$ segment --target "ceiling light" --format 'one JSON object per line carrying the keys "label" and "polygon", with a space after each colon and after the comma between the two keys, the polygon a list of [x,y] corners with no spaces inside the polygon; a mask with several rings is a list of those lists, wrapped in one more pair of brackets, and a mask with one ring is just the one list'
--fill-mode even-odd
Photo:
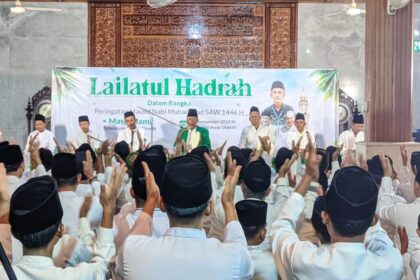
{"label": "ceiling light", "polygon": [[10,9],[12,13],[20,14],[25,12],[26,9],[24,7],[20,6],[15,6],[17,7],[11,7]]}
{"label": "ceiling light", "polygon": [[352,16],[356,16],[361,14],[361,10],[358,8],[350,8],[348,9],[344,12],[348,15]]}

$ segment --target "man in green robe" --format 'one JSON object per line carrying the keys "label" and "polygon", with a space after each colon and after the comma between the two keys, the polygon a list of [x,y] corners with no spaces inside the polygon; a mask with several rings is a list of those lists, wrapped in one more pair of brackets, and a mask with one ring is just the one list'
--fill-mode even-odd
{"label": "man in green robe", "polygon": [[211,149],[211,144],[209,136],[209,130],[203,127],[197,126],[198,120],[198,114],[196,109],[189,109],[187,117],[187,122],[188,126],[179,130],[175,141],[174,146],[183,140],[186,144],[189,153],[193,149],[199,146],[207,146],[210,151]]}

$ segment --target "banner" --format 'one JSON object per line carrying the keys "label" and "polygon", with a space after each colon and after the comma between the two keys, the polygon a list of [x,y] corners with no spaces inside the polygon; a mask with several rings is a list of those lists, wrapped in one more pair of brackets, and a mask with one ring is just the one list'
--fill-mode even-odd
{"label": "banner", "polygon": [[[91,129],[99,134],[101,139],[111,138],[116,139],[119,131],[125,127],[124,112],[131,110],[136,114],[137,126],[144,129],[147,142],[172,147],[179,127],[175,125],[186,126],[186,118],[189,107],[198,109],[199,125],[209,129],[212,148],[216,148],[228,139],[228,145],[238,145],[242,129],[250,124],[248,119],[250,106],[257,106],[261,112],[272,117],[262,117],[265,125],[268,121],[279,128],[279,140],[293,124],[294,114],[300,112],[304,114],[307,122],[307,128],[315,134],[318,147],[335,144],[338,132],[338,76],[336,70],[292,69],[189,69],[167,68],[79,68],[57,67],[52,70],[52,129],[61,143],[72,140],[80,130],[78,123],[78,115],[89,115]],[[280,139],[277,148],[282,144]]]}

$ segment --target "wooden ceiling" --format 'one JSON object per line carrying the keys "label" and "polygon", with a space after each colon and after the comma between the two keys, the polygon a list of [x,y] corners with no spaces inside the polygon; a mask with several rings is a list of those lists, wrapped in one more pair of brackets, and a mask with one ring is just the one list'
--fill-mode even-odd
{"label": "wooden ceiling", "polygon": [[[236,2],[239,3],[350,3],[352,0],[237,0],[235,1],[230,1],[232,4]],[[21,0],[21,2],[88,2],[95,3],[102,2],[100,3],[107,2],[117,3],[128,2],[137,2],[139,3],[146,2],[146,0]],[[225,3],[228,1],[224,0],[178,0],[177,4],[178,3],[221,3]],[[367,0],[357,0],[356,3],[365,3]],[[8,1],[14,1],[12,0],[5,0]],[[420,0],[416,0],[416,1],[420,1]]]}

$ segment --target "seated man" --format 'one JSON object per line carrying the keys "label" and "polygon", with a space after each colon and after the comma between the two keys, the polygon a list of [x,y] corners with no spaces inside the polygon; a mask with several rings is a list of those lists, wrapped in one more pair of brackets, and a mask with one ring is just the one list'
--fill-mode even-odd
{"label": "seated man", "polygon": [[209,130],[207,128],[203,127],[197,125],[199,121],[198,117],[198,113],[196,109],[189,109],[187,116],[187,127],[181,128],[179,129],[174,145],[175,146],[182,141],[184,141],[188,150],[183,152],[190,152],[195,148],[201,146],[207,146],[210,151],[211,145],[209,134]]}
{"label": "seated man", "polygon": [[[188,155],[175,158],[168,162],[163,177],[163,181],[160,191],[162,196],[159,195],[159,190],[152,174],[144,162],[147,196],[146,203],[130,234],[126,239],[118,254],[116,271],[122,279],[250,279],[253,274],[253,268],[252,261],[246,247],[246,240],[242,229],[237,219],[235,208],[233,202],[233,191],[239,175],[240,167],[231,168],[230,173],[226,181],[225,190],[222,197],[222,202],[225,208],[226,218],[225,239],[223,243],[213,238],[207,239],[203,227],[203,218],[212,195],[212,189],[209,169],[206,162],[195,156]],[[158,238],[152,237],[152,222],[155,205],[159,200],[161,208],[167,212],[171,228],[164,235]]]}
{"label": "seated man", "polygon": [[[120,213],[114,217],[114,222],[116,234],[115,241],[116,249],[118,250],[130,232],[136,220],[142,211],[147,198],[145,174],[141,162],[146,162],[155,176],[158,187],[161,187],[161,180],[157,180],[162,177],[166,164],[166,156],[162,146],[158,145],[155,145],[143,151],[141,151],[134,162],[133,167],[132,186],[129,192],[135,201],[132,203],[128,203],[123,206],[124,211],[120,211]],[[169,228],[169,221],[167,215],[159,209],[157,204],[156,206],[153,218],[153,232],[152,236],[159,237],[163,235]]]}
{"label": "seated man", "polygon": [[331,237],[331,243],[320,247],[308,241],[300,241],[296,233],[296,225],[305,205],[304,196],[307,192],[311,181],[319,177],[319,168],[316,156],[315,149],[311,147],[305,175],[291,196],[286,202],[276,222],[273,223],[270,233],[274,258],[279,273],[282,279],[400,279],[403,265],[402,258],[400,254],[379,224],[368,230],[375,216],[378,193],[378,188],[371,174],[356,166],[345,167],[337,172],[325,196],[326,208],[321,214],[323,223],[327,226],[328,232]]}
{"label": "seated man", "polygon": [[36,114],[34,118],[34,123],[35,131],[31,132],[28,137],[27,140],[24,152],[27,154],[30,152],[30,148],[31,144],[30,143],[34,141],[38,143],[39,147],[40,148],[44,148],[48,149],[52,152],[54,153],[56,149],[56,143],[54,139],[54,134],[50,131],[46,129],[46,121],[45,116],[38,114]]}
{"label": "seated man", "polygon": [[79,148],[82,144],[88,144],[96,150],[100,148],[101,144],[99,141],[99,137],[98,133],[95,132],[90,129],[90,122],[88,116],[84,115],[83,116],[79,116],[78,120],[79,122],[79,126],[81,130],[76,136],[72,143],[73,144],[75,148]]}
{"label": "seated man", "polygon": [[271,246],[265,246],[264,242],[267,230],[266,228],[267,206],[267,202],[256,200],[244,200],[239,202],[235,206],[238,216],[238,217],[247,239],[248,249],[250,251],[254,264],[254,273],[253,280],[273,280],[279,278],[271,251]]}
{"label": "seated man", "polygon": [[[64,213],[62,220],[65,230],[69,235],[76,236],[79,229],[79,214],[84,201],[84,197],[76,193],[76,190],[80,182],[81,175],[76,166],[76,156],[68,153],[58,153],[53,157],[52,170],[52,177],[57,181],[58,194]],[[102,213],[102,209],[100,205],[98,197],[93,197],[91,207],[87,217],[92,227],[94,228],[100,224]]]}
{"label": "seated man", "polygon": [[[33,178],[16,190],[10,201],[10,209],[9,220],[13,236],[23,244],[23,257],[13,266],[13,270],[16,275],[17,279],[45,280],[68,279],[105,279],[109,261],[115,253],[115,249],[112,239],[112,219],[115,206],[116,197],[121,187],[122,175],[125,171],[124,166],[116,177],[115,171],[111,182],[101,193],[101,202],[104,209],[104,214],[93,251],[95,256],[90,263],[84,263],[72,268],[63,269],[55,267],[51,258],[54,246],[64,234],[64,229],[61,223],[63,212],[58,194],[56,181],[48,176]],[[4,268],[0,265],[0,279],[8,279]]]}

